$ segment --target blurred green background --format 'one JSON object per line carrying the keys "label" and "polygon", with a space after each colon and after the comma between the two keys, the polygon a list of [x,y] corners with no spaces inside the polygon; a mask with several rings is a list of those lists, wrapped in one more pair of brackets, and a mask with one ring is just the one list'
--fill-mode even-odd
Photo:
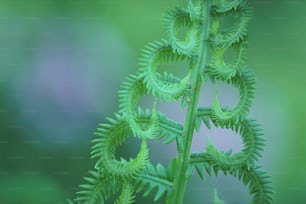
{"label": "blurred green background", "polygon": [[[132,0],[128,1],[118,0],[0,0],[0,173],[0,203],[29,204],[42,204],[63,202],[68,198],[73,198],[83,177],[88,175],[88,170],[93,169],[94,162],[89,159],[91,140],[98,123],[105,122],[105,117],[112,117],[118,106],[117,92],[121,83],[128,74],[135,73],[141,48],[151,41],[166,38],[166,33],[161,23],[161,19],[167,8],[186,3],[182,0]],[[260,121],[264,128],[267,143],[261,164],[272,174],[277,204],[299,204],[306,203],[306,127],[305,119],[306,90],[306,2],[302,0],[266,0],[250,1],[255,10],[255,15],[249,29],[248,65],[257,78],[257,92],[250,116]],[[213,187],[217,187],[220,197],[229,203],[245,203],[250,199],[247,195],[247,189],[236,179],[224,176],[209,178],[203,184],[195,174],[189,183],[186,195],[186,203],[211,203]],[[157,162],[161,156],[164,163],[175,154],[173,145],[168,148],[157,142],[151,145],[152,161]],[[221,87],[227,94],[223,101],[239,100],[236,91],[227,87]],[[121,148],[122,154],[135,154],[133,143],[138,141],[130,141],[129,148]],[[220,147],[231,148],[231,142],[225,136],[222,141],[216,141]],[[211,101],[213,90],[210,86],[207,90],[207,100]],[[150,203],[149,199],[145,200],[138,199],[138,203]],[[171,114],[166,106],[160,106],[161,110],[167,110]],[[204,92],[201,101],[206,100]],[[199,146],[192,149],[199,150]]]}

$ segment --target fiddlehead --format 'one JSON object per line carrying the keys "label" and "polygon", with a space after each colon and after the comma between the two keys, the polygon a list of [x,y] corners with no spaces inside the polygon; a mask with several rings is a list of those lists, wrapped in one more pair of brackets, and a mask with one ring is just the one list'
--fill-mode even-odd
{"label": "fiddlehead", "polygon": [[244,146],[242,150],[236,154],[232,155],[228,153],[223,153],[217,150],[217,149],[213,144],[209,144],[206,149],[206,155],[207,161],[210,165],[219,167],[217,169],[231,169],[238,168],[245,165],[248,166],[253,166],[254,162],[258,161],[261,156],[261,153],[263,149],[264,144],[264,140],[262,137],[262,130],[259,125],[255,120],[249,119],[244,119],[243,121],[235,125],[232,129],[239,132],[241,136]]}
{"label": "fiddlehead", "polygon": [[[198,23],[194,23],[191,18],[189,12],[185,10],[179,8],[175,8],[175,9],[168,10],[164,19],[164,23],[170,40],[173,51],[179,54],[190,56],[194,55],[198,49],[199,45],[199,38]],[[186,39],[184,40],[179,40],[177,36],[177,31],[183,27],[187,27],[189,28],[187,32]]]}
{"label": "fiddlehead", "polygon": [[212,54],[210,64],[205,70],[212,80],[220,80],[225,81],[229,80],[237,75],[240,75],[242,70],[243,70],[246,57],[246,42],[242,42],[238,44],[235,44],[231,47],[233,47],[235,54],[232,63],[226,63],[224,59],[224,55],[227,50],[227,48],[215,48]]}
{"label": "fiddlehead", "polygon": [[132,160],[128,161],[123,159],[119,161],[115,159],[115,152],[116,148],[124,142],[128,138],[131,131],[129,126],[127,122],[119,116],[117,116],[117,120],[110,119],[110,124],[102,124],[98,130],[95,134],[100,138],[93,140],[96,144],[92,148],[92,158],[97,158],[96,167],[98,169],[103,169],[105,174],[123,179],[130,179],[140,174],[146,165],[148,161],[148,150],[147,145],[145,140],[142,141],[141,147],[139,152],[136,158]]}
{"label": "fiddlehead", "polygon": [[253,13],[252,10],[246,1],[242,0],[235,0],[230,2],[233,2],[222,6],[222,4],[219,6],[216,5],[214,15],[215,18],[219,18],[226,15],[233,15],[235,16],[237,20],[231,30],[226,32],[222,31],[219,31],[211,36],[211,41],[213,46],[216,47],[227,48],[238,42],[240,42],[246,38],[247,34],[247,28],[250,21]]}
{"label": "fiddlehead", "polygon": [[189,86],[189,82],[191,71],[192,66],[189,68],[188,73],[183,79],[176,83],[168,83],[160,79],[162,77],[156,72],[158,66],[164,62],[172,61],[180,61],[184,60],[188,57],[184,55],[175,54],[171,45],[167,41],[163,40],[161,42],[157,42],[151,43],[143,49],[142,55],[140,61],[140,70],[141,74],[140,75],[143,79],[147,89],[149,93],[158,98],[165,101],[175,101],[179,99],[187,90]]}
{"label": "fiddlehead", "polygon": [[216,92],[213,105],[212,104],[211,113],[211,118],[214,123],[218,126],[224,127],[225,126],[231,126],[236,123],[237,123],[242,120],[246,117],[249,111],[255,92],[255,86],[254,88],[255,81],[254,77],[248,71],[242,70],[241,75],[237,74],[236,75],[236,76],[230,79],[225,81],[226,83],[231,84],[235,87],[239,89],[239,93],[240,97],[239,103],[231,110],[228,110],[222,109],[219,103],[218,98],[218,92]]}
{"label": "fiddlehead", "polygon": [[135,135],[144,139],[151,139],[156,135],[159,130],[159,123],[158,116],[156,110],[156,102],[154,105],[150,125],[144,128],[140,127],[140,125],[137,121],[137,116],[135,108],[140,97],[148,93],[143,82],[143,81],[136,76],[130,75],[127,79],[127,81],[123,83],[121,87],[122,89],[118,91],[119,97],[119,104],[120,112],[124,114],[125,118],[128,122],[133,133]]}

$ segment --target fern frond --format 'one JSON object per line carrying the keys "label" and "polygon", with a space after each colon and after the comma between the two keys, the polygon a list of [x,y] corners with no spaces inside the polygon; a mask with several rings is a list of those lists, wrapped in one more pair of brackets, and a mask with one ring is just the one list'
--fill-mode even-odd
{"label": "fern frond", "polygon": [[149,195],[156,189],[156,191],[154,195],[154,202],[158,201],[161,198],[166,194],[170,192],[173,186],[173,182],[171,179],[171,175],[166,174],[169,172],[160,164],[157,164],[157,165],[156,169],[150,162],[142,175],[136,178],[137,188],[136,192],[139,192],[144,191],[143,196],[145,197]]}
{"label": "fern frond", "polygon": [[241,1],[243,2],[239,4],[236,9],[233,9],[228,12],[224,13],[221,13],[215,12],[216,17],[226,15],[234,15],[238,19],[234,24],[230,31],[220,31],[216,34],[211,36],[211,42],[214,47],[218,47],[225,48],[232,46],[232,45],[241,41],[245,39],[247,35],[247,28],[251,19],[253,14],[252,10],[246,1]]}
{"label": "fern frond", "polygon": [[274,201],[274,192],[271,185],[272,181],[271,180],[271,176],[266,172],[262,170],[260,165],[254,165],[250,170],[249,167],[245,167],[238,169],[235,171],[231,172],[232,175],[236,177],[243,182],[246,187],[248,184],[250,194],[253,195],[252,204],[272,204]]}
{"label": "fern frond", "polygon": [[[244,118],[243,120],[238,123],[234,122],[230,122],[221,126],[227,128],[239,133],[241,137],[244,146],[242,150],[234,155],[228,152],[226,153],[219,152],[216,147],[212,144],[208,145],[206,151],[206,159],[205,161],[209,163],[213,166],[218,166],[218,168],[225,169],[235,168],[244,165],[253,165],[254,161],[258,161],[261,156],[261,152],[263,151],[264,143],[263,133],[262,129],[257,121],[253,119]],[[196,121],[200,121],[202,120],[205,122],[206,126],[211,127],[209,123],[210,119],[215,116],[212,113],[209,108],[198,108],[197,117]]]}
{"label": "fern frond", "polygon": [[206,149],[206,160],[211,166],[216,166],[220,169],[224,170],[228,170],[238,168],[242,166],[252,166],[256,160],[257,162],[261,156],[261,152],[263,151],[264,142],[262,130],[259,125],[255,120],[251,119],[246,119],[235,125],[232,129],[239,132],[242,139],[243,145],[243,149],[239,152],[233,155],[226,153],[220,152],[213,144],[209,144]]}
{"label": "fern frond", "polygon": [[202,121],[203,121],[207,128],[210,129],[211,129],[210,121],[211,113],[211,108],[205,107],[201,107],[197,109],[197,112],[195,124],[195,128],[198,132],[200,130],[201,122]]}
{"label": "fern frond", "polygon": [[136,158],[129,161],[123,160],[119,161],[115,159],[115,152],[116,148],[122,144],[129,136],[131,132],[129,125],[121,116],[117,116],[117,120],[110,120],[112,124],[101,124],[99,130],[94,134],[100,138],[92,140],[96,143],[92,148],[92,158],[97,158],[96,167],[97,169],[102,168],[104,172],[112,176],[119,177],[124,179],[129,178],[133,178],[141,173],[148,161],[148,150],[146,141],[144,139],[142,142],[139,153],[137,154]]}
{"label": "fern frond", "polygon": [[82,190],[81,190],[77,192],[77,196],[75,200],[77,203],[81,203],[92,204],[101,203],[103,204],[105,200],[109,199],[109,197],[117,192],[118,190],[117,184],[118,184],[116,179],[110,176],[107,176],[98,172],[92,171],[90,171],[91,177],[87,177],[83,178],[89,183],[79,185]]}
{"label": "fern frond", "polygon": [[240,42],[242,43],[235,44],[232,46],[235,52],[235,54],[231,63],[226,63],[224,60],[224,55],[228,48],[215,48],[212,54],[210,65],[206,67],[206,70],[205,70],[212,79],[215,79],[225,81],[229,80],[237,75],[241,74],[241,72],[245,63],[246,57],[246,47],[247,47],[245,42]]}
{"label": "fern frond", "polygon": [[228,11],[237,9],[237,7],[245,0],[231,0],[229,1],[216,1],[214,5],[213,4],[213,8],[216,12],[220,13],[223,13],[228,12]]}
{"label": "fern frond", "polygon": [[191,93],[190,92],[186,92],[188,93],[184,94],[181,100],[181,105],[180,103],[181,108],[185,108],[189,103],[190,105],[191,99]]}
{"label": "fern frond", "polygon": [[124,181],[122,185],[122,188],[121,193],[119,197],[114,203],[115,204],[130,204],[134,203],[135,197],[134,190],[135,192],[135,187],[131,184],[126,181]]}
{"label": "fern frond", "polygon": [[164,81],[164,83],[170,83],[168,84],[179,83],[180,81],[180,79],[179,78],[175,76],[170,73],[166,72],[165,71],[163,75],[159,75],[161,81]]}
{"label": "fern frond", "polygon": [[204,165],[206,161],[205,153],[194,153],[190,155],[190,159],[189,164],[192,168],[195,168],[198,174],[203,181],[205,180],[205,178],[203,170]]}
{"label": "fern frond", "polygon": [[[259,124],[253,119],[247,118],[255,91],[255,80],[252,74],[245,68],[247,37],[247,27],[252,17],[252,12],[247,0],[187,0],[187,8],[176,8],[168,10],[164,18],[164,22],[169,40],[154,41],[146,46],[142,51],[140,59],[138,73],[128,76],[118,92],[119,98],[119,113],[115,114],[115,118],[106,118],[108,122],[104,124],[100,124],[95,134],[97,138],[93,140],[94,144],[91,153],[91,158],[96,159],[95,167],[96,171],[90,172],[91,177],[86,177],[87,184],[80,185],[80,189],[74,201],[78,204],[92,204],[103,203],[118,194],[115,204],[131,204],[135,202],[135,193],[142,192],[143,196],[153,195],[155,201],[162,200],[168,204],[183,204],[187,181],[196,170],[201,179],[205,180],[205,172],[210,176],[222,172],[226,175],[231,175],[241,180],[253,196],[252,204],[271,204],[274,200],[274,193],[271,186],[271,178],[257,163],[261,156],[264,145],[263,133]],[[239,134],[242,140],[243,146],[242,150],[233,154],[231,149],[226,152],[220,151],[209,140],[205,151],[191,154],[194,132],[200,130],[203,121],[210,130],[212,121],[214,126],[229,129]],[[239,90],[239,101],[234,108],[222,107],[218,100],[217,90],[211,107],[198,107],[201,85],[209,80],[213,82],[220,81],[233,86]],[[156,100],[151,110],[143,110],[137,106],[140,98],[147,94],[151,94],[154,98],[162,101],[171,102],[181,99],[181,107],[188,106],[184,126],[170,119],[156,109]],[[178,152],[177,157],[173,158],[166,169],[161,163],[154,166],[149,162],[149,152],[146,139],[163,140],[163,144],[169,144],[175,140]],[[118,159],[115,155],[117,149],[132,135],[142,140],[139,151],[135,158],[125,159]],[[157,71],[164,64],[183,61],[188,63],[187,74],[181,79],[167,72],[162,73]],[[227,30],[221,27],[223,18],[234,17],[236,21]],[[226,54],[231,48],[235,52],[232,60],[226,60]],[[215,191],[213,204],[224,204]],[[186,31],[185,37],[180,36],[180,31]],[[67,200],[70,204],[74,202]]]}
{"label": "fern frond", "polygon": [[235,87],[239,89],[240,98],[239,102],[233,109],[229,110],[222,109],[219,103],[218,98],[218,93],[216,93],[213,105],[211,109],[211,118],[215,125],[223,127],[226,126],[231,126],[237,123],[245,118],[248,113],[253,99],[255,94],[255,79],[251,73],[247,70],[243,70],[240,74],[236,74],[236,76],[224,82],[231,84]]}
{"label": "fern frond", "polygon": [[[207,153],[203,152],[201,153],[194,153],[190,155],[190,160],[189,165],[194,168],[195,168],[198,174],[202,180],[205,180],[205,178],[203,170],[205,170],[208,175],[212,177],[213,173],[217,176],[219,172],[219,171],[223,171],[223,172],[226,176],[228,169],[220,169],[220,166],[215,165],[211,165],[208,161]],[[231,155],[231,150],[224,153],[226,156]]]}
{"label": "fern frond", "polygon": [[201,12],[203,1],[204,0],[188,0],[187,9],[189,11],[190,17],[192,20],[196,19],[200,19],[201,17]]}
{"label": "fern frond", "polygon": [[166,170],[166,174],[168,179],[171,181],[175,180],[174,179],[174,178],[176,171],[177,166],[178,168],[177,164],[178,165],[177,159],[176,157],[172,159],[169,164]]}
{"label": "fern frond", "polygon": [[[181,137],[182,136],[183,126],[179,123],[172,120],[167,117],[162,113],[161,112],[157,112],[159,123],[159,130],[160,130],[156,138],[157,140],[161,140],[164,139],[164,144],[169,144],[179,137]],[[152,116],[152,114],[149,110],[143,111],[143,110],[139,108],[138,111],[137,115],[138,115],[137,119],[137,123],[141,124],[145,124],[150,123],[150,120]]]}
{"label": "fern frond", "polygon": [[[191,56],[195,54],[199,47],[199,33],[198,28],[199,22],[191,19],[190,17],[190,13],[187,11],[183,9],[177,8],[173,8],[175,9],[169,9],[166,13],[165,17],[164,18],[164,22],[169,38],[173,51],[181,55],[184,55]],[[185,27],[189,28],[187,32],[185,40],[180,40],[177,36],[178,30],[182,28],[183,27]]]}
{"label": "fern frond", "polygon": [[142,55],[140,61],[140,77],[143,78],[144,82],[149,93],[151,93],[153,96],[165,101],[175,101],[179,98],[186,92],[189,87],[189,79],[191,75],[191,68],[189,68],[188,74],[181,80],[176,83],[167,83],[161,79],[161,75],[156,72],[158,66],[164,62],[173,61],[181,61],[187,58],[185,55],[181,55],[174,53],[171,45],[167,41],[163,40],[161,42],[157,42],[151,43],[143,49]]}
{"label": "fern frond", "polygon": [[119,112],[123,114],[126,120],[127,120],[134,135],[143,139],[150,139],[154,138],[159,130],[159,122],[156,110],[156,104],[154,104],[153,109],[151,120],[148,126],[144,127],[140,127],[140,124],[137,123],[137,115],[135,109],[136,104],[139,100],[139,98],[148,93],[142,80],[138,77],[134,75],[130,75],[127,79],[121,86],[121,90],[118,91],[119,99]]}
{"label": "fern frond", "polygon": [[250,195],[253,195],[252,204],[272,204],[274,201],[274,192],[272,188],[271,182],[271,176],[266,172],[262,170],[260,165],[247,166],[247,165],[238,168],[234,168],[230,170],[226,169],[219,169],[208,164],[206,158],[207,158],[205,153],[195,153],[191,155],[190,164],[198,168],[197,171],[202,173],[203,166],[206,171],[211,177],[212,169],[213,169],[215,174],[218,175],[218,171],[222,170],[225,175],[229,174],[237,178],[242,181],[245,186],[248,186]]}
{"label": "fern frond", "polygon": [[171,120],[165,116],[166,115],[160,113],[159,116],[160,123],[160,127],[161,129],[160,134],[158,137],[159,140],[164,139],[165,139],[163,143],[168,144],[175,140],[177,137],[181,137],[182,136],[183,126],[180,124],[176,122]]}

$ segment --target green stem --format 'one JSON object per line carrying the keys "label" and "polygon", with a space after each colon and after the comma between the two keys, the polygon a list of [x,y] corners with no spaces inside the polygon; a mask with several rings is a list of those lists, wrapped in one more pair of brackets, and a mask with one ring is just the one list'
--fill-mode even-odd
{"label": "green stem", "polygon": [[189,164],[190,156],[190,152],[192,144],[193,137],[197,110],[199,97],[202,83],[201,74],[205,66],[207,55],[208,47],[207,42],[210,24],[210,20],[211,2],[213,0],[207,0],[205,9],[202,9],[204,22],[203,22],[201,30],[201,37],[202,39],[197,59],[197,63],[193,72],[192,82],[191,83],[192,87],[191,100],[189,104],[188,103],[187,114],[183,134],[184,147],[183,151],[179,152],[177,167],[177,171],[174,180],[173,190],[167,203],[172,204],[182,204],[183,202],[188,177],[187,173]]}

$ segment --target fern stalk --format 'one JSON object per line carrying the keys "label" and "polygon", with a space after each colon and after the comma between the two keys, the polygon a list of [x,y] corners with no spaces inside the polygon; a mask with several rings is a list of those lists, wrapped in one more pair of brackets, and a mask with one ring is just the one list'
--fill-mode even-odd
{"label": "fern stalk", "polygon": [[184,146],[183,151],[179,152],[178,158],[177,171],[176,175],[174,179],[174,185],[173,192],[168,202],[170,204],[179,204],[183,203],[186,186],[188,179],[188,175],[185,174],[188,170],[190,157],[190,153],[194,132],[194,130],[198,104],[202,81],[201,73],[202,73],[206,63],[208,50],[208,42],[207,44],[209,34],[210,22],[211,0],[208,0],[206,3],[201,5],[205,8],[201,8],[202,14],[204,20],[202,24],[201,31],[200,49],[199,50],[196,59],[197,60],[191,83],[192,90],[189,101],[187,111],[183,135]]}

